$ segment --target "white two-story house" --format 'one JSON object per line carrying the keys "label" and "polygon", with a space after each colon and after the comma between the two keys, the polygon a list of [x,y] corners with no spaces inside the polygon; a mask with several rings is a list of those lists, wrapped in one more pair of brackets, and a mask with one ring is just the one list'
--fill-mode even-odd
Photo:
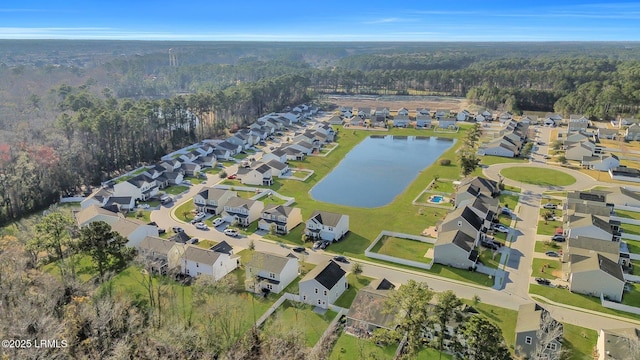
{"label": "white two-story house", "polygon": [[250,261],[246,264],[245,283],[247,291],[258,293],[266,290],[270,292],[279,293],[285,289],[298,275],[299,270],[298,259],[292,255],[282,255],[260,252],[256,252]]}
{"label": "white two-story house", "polygon": [[344,237],[349,230],[349,216],[347,215],[340,214],[323,211],[315,210],[311,216],[306,222],[305,234],[313,239],[329,241],[337,241]]}
{"label": "white two-story house", "polygon": [[302,279],[299,284],[299,291],[300,301],[309,304],[323,308],[328,308],[329,304],[333,304],[348,287],[346,272],[335,262],[331,260],[325,264],[319,264]]}

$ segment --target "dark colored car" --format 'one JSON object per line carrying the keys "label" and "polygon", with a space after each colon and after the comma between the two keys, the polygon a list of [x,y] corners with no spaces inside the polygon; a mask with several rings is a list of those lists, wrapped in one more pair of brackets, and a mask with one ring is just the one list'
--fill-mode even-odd
{"label": "dark colored car", "polygon": [[348,259],[344,256],[336,256],[332,259],[335,261],[345,263],[349,263]]}
{"label": "dark colored car", "polygon": [[535,280],[538,284],[545,285],[550,285],[551,283],[551,281],[547,279],[537,277]]}
{"label": "dark colored car", "polygon": [[298,253],[302,253],[306,252],[306,251],[305,247],[297,246],[298,247],[293,247],[292,249],[293,251]]}
{"label": "dark colored car", "polygon": [[554,234],[551,239],[554,241],[561,242],[563,242],[567,239],[561,234]]}

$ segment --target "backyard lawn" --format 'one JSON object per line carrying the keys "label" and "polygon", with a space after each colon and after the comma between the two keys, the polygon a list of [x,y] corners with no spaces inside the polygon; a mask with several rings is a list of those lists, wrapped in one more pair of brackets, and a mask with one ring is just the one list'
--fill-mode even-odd
{"label": "backyard lawn", "polygon": [[597,331],[565,323],[563,325],[563,343],[562,341],[563,348],[567,349],[569,353],[568,360],[593,360],[593,350],[596,344],[598,335]]}
{"label": "backyard lawn", "polygon": [[357,276],[351,272],[347,277],[349,286],[347,290],[336,300],[335,305],[345,308],[350,308],[351,305],[358,291],[362,288],[370,284],[373,279],[362,275]]}
{"label": "backyard lawn", "polygon": [[501,170],[501,175],[509,179],[530,184],[544,186],[565,186],[570,185],[576,182],[576,179],[572,176],[560,171],[551,169],[543,168],[517,167],[512,167]]}
{"label": "backyard lawn", "polygon": [[498,252],[494,257],[494,252],[489,249],[485,249],[480,252],[480,262],[486,266],[497,269],[498,267],[501,256]]}
{"label": "backyard lawn", "polygon": [[518,195],[506,194],[503,194],[499,195],[499,201],[500,205],[504,207],[508,207],[510,210],[514,210],[519,200],[519,196]]}
{"label": "backyard lawn", "polygon": [[136,219],[148,223],[151,221],[150,218],[150,211],[148,210],[136,209],[136,210],[128,212],[127,211],[126,217],[129,218]]}
{"label": "backyard lawn", "polygon": [[387,236],[383,236],[370,251],[381,254],[424,263],[429,263],[433,260],[424,256],[428,250],[433,248],[433,244],[429,243],[424,243],[419,241],[393,237]]}
{"label": "backyard lawn", "polygon": [[620,210],[616,209],[615,212],[615,216],[617,216],[623,218],[627,218],[631,219],[640,220],[640,212],[631,211],[625,210]]}
{"label": "backyard lawn", "polygon": [[177,195],[182,193],[188,190],[189,188],[188,186],[180,185],[173,185],[163,189],[164,192],[171,195]]}
{"label": "backyard lawn", "polygon": [[640,225],[636,225],[623,223],[621,226],[623,230],[623,233],[631,234],[636,235],[640,235]]}
{"label": "backyard lawn", "polygon": [[264,325],[264,330],[268,332],[269,330],[279,326],[289,329],[293,328],[302,331],[308,347],[313,347],[327,328],[329,324],[337,314],[337,313],[328,309],[324,315],[317,314],[313,310],[313,306],[299,303],[292,303],[287,300],[274,312]]}
{"label": "backyard lawn", "polygon": [[[89,255],[81,254],[76,254],[66,260],[67,264],[71,264],[72,261],[75,266],[75,273],[79,282],[86,282],[99,273],[92,259]],[[46,273],[50,274],[59,278],[61,278],[60,267],[59,268],[60,261],[56,261],[43,266],[42,270]],[[67,272],[70,272],[70,265],[67,265]]]}
{"label": "backyard lawn", "polygon": [[[379,346],[367,339],[361,339],[351,335],[342,332],[335,345],[328,359],[331,360],[373,359],[393,359],[397,349],[397,345],[392,345],[383,347]],[[414,359],[419,360],[426,360],[441,359],[446,360],[453,359],[451,355],[444,353],[440,354],[436,349],[428,348],[422,348],[416,355]]]}
{"label": "backyard lawn", "polygon": [[428,190],[445,193],[449,193],[450,194],[454,193],[455,189],[452,181],[440,179],[437,180],[432,186],[428,188]]}
{"label": "backyard lawn", "polygon": [[563,227],[563,223],[561,221],[549,220],[540,219],[538,222],[537,234],[543,235],[547,235],[552,236],[556,233],[556,229],[561,228]]}

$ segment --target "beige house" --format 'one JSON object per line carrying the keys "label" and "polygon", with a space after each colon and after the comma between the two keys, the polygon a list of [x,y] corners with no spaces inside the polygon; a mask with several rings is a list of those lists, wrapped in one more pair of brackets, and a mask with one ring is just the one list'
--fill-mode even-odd
{"label": "beige house", "polygon": [[570,256],[569,275],[570,291],[587,295],[598,297],[602,295],[606,298],[613,301],[621,301],[625,282],[620,264],[611,260],[605,256],[600,254],[592,256],[574,255]]}
{"label": "beige house", "polygon": [[291,230],[302,222],[302,216],[300,208],[299,208],[273,204],[266,206],[262,213],[258,224],[258,228],[269,231],[273,223],[276,233],[281,234],[288,234]]}
{"label": "beige house", "polygon": [[203,190],[193,197],[193,201],[195,206],[198,211],[217,215],[221,213],[228,200],[237,196],[237,191],[228,190],[210,187]]}
{"label": "beige house", "polygon": [[241,198],[239,197],[231,197],[224,206],[224,210],[222,213],[222,218],[226,221],[230,223],[237,221],[240,226],[248,227],[253,222],[259,219],[264,208],[264,203],[260,201]]}
{"label": "beige house", "polygon": [[299,269],[298,260],[293,254],[285,255],[281,255],[263,252],[255,252],[250,261],[245,264],[246,268],[245,273],[245,283],[247,291],[258,293],[265,291],[279,293],[285,289],[298,275]]}
{"label": "beige house", "polygon": [[476,248],[477,241],[474,237],[462,230],[450,230],[452,231],[438,232],[438,237],[434,247],[434,262],[437,263],[458,268],[466,269],[475,267],[478,259],[479,254]]}
{"label": "beige house", "polygon": [[637,360],[640,352],[640,328],[631,327],[630,328],[616,329],[601,329],[599,332],[596,346],[597,356],[597,360]]}

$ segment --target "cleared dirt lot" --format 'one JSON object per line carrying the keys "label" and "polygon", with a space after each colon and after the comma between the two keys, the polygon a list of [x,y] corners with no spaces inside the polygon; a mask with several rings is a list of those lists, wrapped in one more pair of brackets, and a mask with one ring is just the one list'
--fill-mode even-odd
{"label": "cleared dirt lot", "polygon": [[415,109],[425,107],[433,111],[440,109],[450,110],[456,112],[466,109],[472,111],[469,107],[469,102],[464,98],[428,96],[364,96],[360,95],[354,96],[341,96],[337,95],[328,97],[328,101],[339,106],[351,106],[355,108],[362,107],[369,107],[374,110],[377,107],[387,107],[393,113],[403,107],[407,108],[413,117]]}

